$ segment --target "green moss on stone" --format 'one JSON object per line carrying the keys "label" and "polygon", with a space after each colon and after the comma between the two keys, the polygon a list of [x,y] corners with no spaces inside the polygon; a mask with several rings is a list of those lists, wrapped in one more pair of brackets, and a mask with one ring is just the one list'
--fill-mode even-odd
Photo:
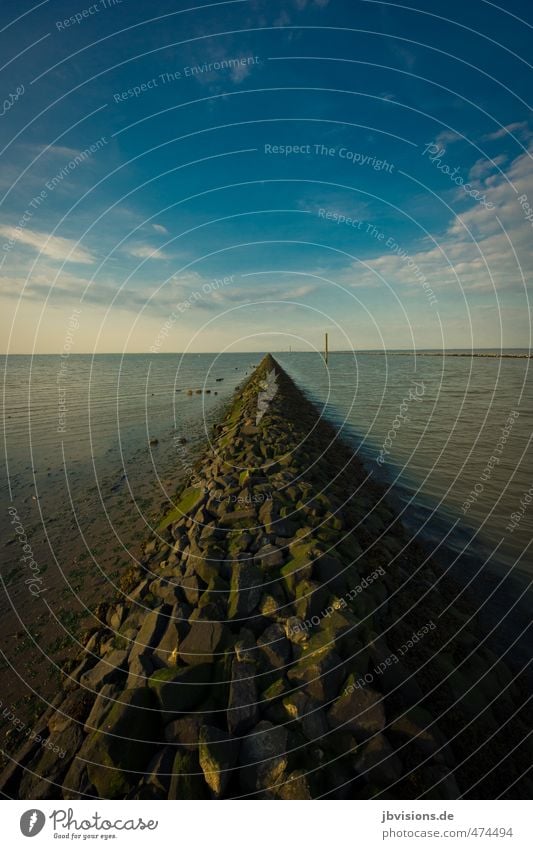
{"label": "green moss on stone", "polygon": [[180,519],[186,514],[194,510],[199,504],[203,496],[203,491],[198,488],[190,487],[183,492],[178,503],[175,508],[166,515],[158,526],[158,530],[161,531]]}

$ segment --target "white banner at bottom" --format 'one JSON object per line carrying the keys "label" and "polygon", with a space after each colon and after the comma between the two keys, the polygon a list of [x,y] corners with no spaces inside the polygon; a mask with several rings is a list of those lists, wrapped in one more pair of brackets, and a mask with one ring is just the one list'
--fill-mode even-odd
{"label": "white banner at bottom", "polygon": [[308,846],[346,845],[368,849],[380,846],[425,848],[433,844],[452,847],[501,847],[505,849],[530,849],[533,845],[533,829],[529,803],[524,801],[366,801],[306,802],[302,801],[269,802],[253,801],[85,801],[58,802],[4,801],[2,810],[3,844],[7,847],[31,846],[38,847],[58,846],[67,841],[101,846],[103,842],[119,847],[155,845],[178,847],[215,846],[219,849],[291,849]]}

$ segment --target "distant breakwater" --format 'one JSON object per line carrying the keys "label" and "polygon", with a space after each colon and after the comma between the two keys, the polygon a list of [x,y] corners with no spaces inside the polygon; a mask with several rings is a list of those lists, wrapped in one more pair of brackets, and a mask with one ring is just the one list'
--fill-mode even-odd
{"label": "distant breakwater", "polygon": [[77,662],[63,672],[63,688],[34,730],[40,740],[29,739],[0,778],[0,788],[6,796],[23,799],[129,798],[150,799],[258,798],[263,799],[364,798],[494,798],[511,786],[510,798],[531,797],[532,785],[525,775],[532,756],[526,745],[527,719],[521,716],[524,684],[486,647],[470,601],[431,561],[416,539],[409,536],[356,456],[270,355],[266,357],[241,387],[171,511],[164,515],[145,547],[142,565],[122,574],[122,597],[99,604]]}

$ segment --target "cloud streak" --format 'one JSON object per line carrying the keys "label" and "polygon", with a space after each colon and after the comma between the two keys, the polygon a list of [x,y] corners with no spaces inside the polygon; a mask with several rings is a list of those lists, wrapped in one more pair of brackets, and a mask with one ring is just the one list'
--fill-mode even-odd
{"label": "cloud streak", "polygon": [[9,226],[0,226],[0,236],[4,237],[8,243],[27,246],[38,253],[58,262],[71,262],[83,264],[91,264],[96,261],[91,252],[79,246],[75,240],[51,235],[41,232],[28,229],[22,229]]}

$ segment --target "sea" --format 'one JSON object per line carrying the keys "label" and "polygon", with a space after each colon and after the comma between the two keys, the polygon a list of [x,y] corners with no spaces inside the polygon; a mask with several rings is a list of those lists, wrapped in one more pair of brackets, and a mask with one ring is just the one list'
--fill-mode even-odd
{"label": "sea", "polygon": [[[262,353],[206,354],[46,355],[9,355],[1,360],[3,392],[2,559],[1,636],[48,658],[53,652],[47,641],[47,617],[55,619],[54,632],[68,632],[74,598],[79,616],[88,615],[95,599],[108,597],[126,568],[140,559],[141,546],[209,439],[211,425],[220,418],[235,390],[261,361]],[[488,634],[497,634],[499,652],[509,651],[517,663],[528,654],[524,636],[531,621],[529,588],[532,577],[533,485],[530,447],[533,427],[532,361],[519,350],[485,352],[487,356],[471,356],[468,351],[331,352],[327,362],[320,353],[273,351],[273,355],[359,455],[369,474],[383,485],[406,525],[462,589],[475,597]],[[24,545],[30,546],[33,574],[23,560]],[[28,594],[29,580],[37,574],[40,580]],[[3,658],[14,669],[13,654]]]}

